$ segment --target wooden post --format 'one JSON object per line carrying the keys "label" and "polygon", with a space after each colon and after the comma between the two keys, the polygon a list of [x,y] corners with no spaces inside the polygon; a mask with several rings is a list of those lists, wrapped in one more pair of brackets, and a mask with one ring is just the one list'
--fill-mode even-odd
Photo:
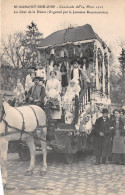
{"label": "wooden post", "polygon": [[104,58],[104,54],[103,56],[103,60],[102,64],[103,68],[103,93],[105,93],[105,67]]}
{"label": "wooden post", "polygon": [[98,49],[96,47],[96,89],[99,90],[99,78],[98,75],[99,77],[98,72]]}
{"label": "wooden post", "polygon": [[110,73],[109,60],[109,52],[108,54],[108,98],[110,98]]}

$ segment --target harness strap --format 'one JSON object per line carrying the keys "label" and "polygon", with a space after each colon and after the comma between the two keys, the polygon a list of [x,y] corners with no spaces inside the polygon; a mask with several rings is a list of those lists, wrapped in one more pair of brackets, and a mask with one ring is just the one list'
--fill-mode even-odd
{"label": "harness strap", "polygon": [[[7,126],[8,127],[13,129],[17,131],[20,131],[21,133],[21,129],[19,129],[15,127],[8,124],[6,120],[5,122],[4,118],[3,120]],[[6,131],[8,132],[7,129]]]}
{"label": "harness strap", "polygon": [[[17,132],[11,132],[13,133],[8,132],[8,127],[14,129],[16,131],[21,133],[21,137],[22,137],[22,135],[25,129],[25,126],[24,117],[21,111],[16,108],[15,108],[21,115],[23,120],[22,127],[22,129],[19,129],[15,127],[8,124],[6,120],[3,119],[3,120],[5,123],[5,134],[2,134],[2,136],[9,135],[15,133]],[[20,138],[20,139],[21,139],[22,138]]]}
{"label": "harness strap", "polygon": [[21,114],[23,121],[22,125],[22,129],[20,139],[21,141],[22,136],[25,131],[25,126],[24,117],[21,111],[19,110],[15,107],[16,110]]}
{"label": "harness strap", "polygon": [[37,126],[39,126],[39,122],[35,111],[29,104],[29,106],[32,110],[36,118]]}
{"label": "harness strap", "polygon": [[19,110],[15,107],[15,108],[21,115],[23,120],[22,127],[22,131],[26,130],[25,129],[25,126],[24,117],[21,111]]}
{"label": "harness strap", "polygon": [[42,127],[43,128],[47,126],[45,125],[41,125],[43,126],[39,125],[39,122],[35,111],[32,106],[28,105],[32,110],[36,118],[37,126],[38,127]]}
{"label": "harness strap", "polygon": [[[3,120],[5,123],[5,133],[4,134],[0,134],[3,136],[15,133],[17,132],[11,132],[13,133],[8,132],[8,127],[14,129],[16,131],[21,133],[21,137],[22,137],[22,133],[23,134],[25,130],[25,126],[24,117],[21,111],[16,108],[15,108],[21,115],[23,120],[22,129],[17,128],[8,124],[6,120],[4,118]],[[39,123],[35,110],[30,106],[29,106],[32,110],[36,118],[37,125],[37,129],[38,127],[42,128],[46,127],[46,125],[40,126]]]}
{"label": "harness strap", "polygon": [[5,135],[8,134],[8,126],[6,121],[4,121],[5,123]]}
{"label": "harness strap", "polygon": [[[5,133],[2,133],[1,136],[4,136],[9,135],[15,133],[19,133],[20,132],[21,134],[21,130],[12,126],[10,126],[3,118],[3,120],[5,123]],[[14,129],[16,131],[14,132],[8,132],[8,127]]]}

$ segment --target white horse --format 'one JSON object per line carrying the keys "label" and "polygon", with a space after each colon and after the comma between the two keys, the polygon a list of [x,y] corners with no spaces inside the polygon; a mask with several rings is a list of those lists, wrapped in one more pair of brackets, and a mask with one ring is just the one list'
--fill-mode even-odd
{"label": "white horse", "polygon": [[3,182],[6,186],[7,178],[7,168],[6,166],[7,162],[8,142],[13,140],[17,140],[22,139],[20,140],[25,141],[29,148],[30,152],[31,159],[30,161],[30,165],[25,175],[29,175],[29,176],[33,174],[33,172],[35,164],[35,147],[34,143],[33,132],[37,132],[36,128],[39,126],[39,130],[40,130],[38,135],[40,139],[43,157],[43,165],[41,170],[40,175],[42,175],[46,174],[47,166],[46,160],[47,158],[47,154],[46,141],[43,140],[46,140],[47,131],[46,122],[46,116],[44,111],[39,107],[35,105],[16,107],[12,107],[5,101],[3,101],[0,107],[0,153],[1,165]]}

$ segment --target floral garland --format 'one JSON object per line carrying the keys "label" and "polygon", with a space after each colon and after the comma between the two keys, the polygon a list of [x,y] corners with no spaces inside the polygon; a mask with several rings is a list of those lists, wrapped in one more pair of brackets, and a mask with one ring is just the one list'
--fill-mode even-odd
{"label": "floral garland", "polygon": [[60,106],[59,102],[57,98],[51,98],[47,101],[46,106],[47,107],[49,107],[51,111],[60,111]]}

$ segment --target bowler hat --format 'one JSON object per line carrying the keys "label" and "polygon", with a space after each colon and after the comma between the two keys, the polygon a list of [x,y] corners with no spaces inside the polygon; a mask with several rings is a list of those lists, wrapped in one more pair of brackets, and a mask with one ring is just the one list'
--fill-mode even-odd
{"label": "bowler hat", "polygon": [[37,68],[33,66],[29,66],[28,69],[32,69],[37,70]]}
{"label": "bowler hat", "polygon": [[33,82],[36,80],[43,81],[41,79],[42,77],[37,76],[33,78]]}
{"label": "bowler hat", "polygon": [[108,113],[108,109],[106,108],[105,107],[102,111],[102,113]]}

